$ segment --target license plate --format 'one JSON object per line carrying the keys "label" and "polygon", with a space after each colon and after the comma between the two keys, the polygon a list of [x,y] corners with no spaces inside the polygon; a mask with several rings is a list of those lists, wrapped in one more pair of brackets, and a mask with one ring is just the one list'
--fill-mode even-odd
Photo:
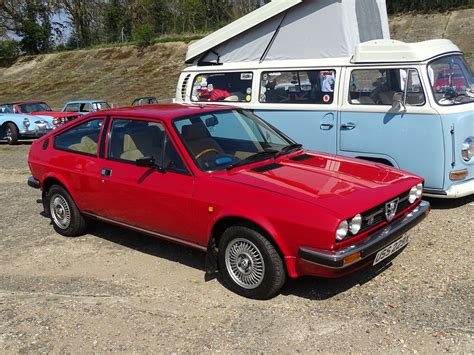
{"label": "license plate", "polygon": [[409,236],[405,235],[403,237],[386,247],[378,252],[376,255],[373,265],[375,265],[387,258],[399,250],[403,247],[408,244],[408,237]]}

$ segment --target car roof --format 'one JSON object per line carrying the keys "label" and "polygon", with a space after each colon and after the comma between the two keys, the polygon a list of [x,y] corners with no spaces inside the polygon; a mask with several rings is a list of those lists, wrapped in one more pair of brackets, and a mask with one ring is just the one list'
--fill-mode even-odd
{"label": "car roof", "polygon": [[105,100],[101,100],[97,99],[99,100],[81,100],[69,101],[65,103],[65,105],[70,104],[80,104],[87,103],[91,104],[93,103],[97,103],[108,102]]}
{"label": "car roof", "polygon": [[169,121],[175,118],[203,113],[222,111],[223,110],[236,109],[236,106],[218,105],[214,104],[210,105],[188,104],[174,103],[172,104],[158,104],[139,106],[133,106],[100,111],[100,115],[116,115],[120,116],[124,115],[131,116],[143,116],[154,117]]}

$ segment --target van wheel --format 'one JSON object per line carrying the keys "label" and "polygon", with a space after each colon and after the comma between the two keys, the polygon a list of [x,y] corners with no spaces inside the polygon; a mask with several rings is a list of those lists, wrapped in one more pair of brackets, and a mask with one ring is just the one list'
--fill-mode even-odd
{"label": "van wheel", "polygon": [[62,186],[57,185],[53,185],[46,194],[46,203],[47,213],[50,217],[54,228],[56,232],[64,236],[71,237],[81,236],[85,231],[87,227],[87,223],[69,194]]}
{"label": "van wheel", "polygon": [[14,145],[18,143],[19,135],[19,131],[16,125],[12,123],[8,123],[5,127],[5,136],[8,144],[10,145]]}
{"label": "van wheel", "polygon": [[286,274],[283,261],[276,249],[262,234],[253,228],[241,225],[237,225],[228,228],[223,234],[219,244],[219,264],[221,272],[221,280],[226,287],[238,294],[248,298],[257,299],[267,299],[276,295],[285,283],[286,278]]}

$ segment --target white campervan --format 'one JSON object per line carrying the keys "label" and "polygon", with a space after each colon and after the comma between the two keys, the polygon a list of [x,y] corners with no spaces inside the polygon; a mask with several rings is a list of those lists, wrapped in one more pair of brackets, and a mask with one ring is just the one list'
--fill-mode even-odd
{"label": "white campervan", "polygon": [[[189,47],[187,59],[192,65],[181,73],[176,92],[176,101],[204,104],[225,103],[249,109],[307,148],[380,162],[415,173],[425,178],[425,193],[436,197],[455,198],[474,194],[474,77],[459,48],[448,40],[434,40],[417,43],[405,43],[385,38],[389,26],[382,20],[380,32],[369,34],[361,23],[356,0],[308,1],[276,2],[265,13],[259,8],[256,19],[252,13]],[[352,28],[354,33],[347,34],[347,29],[331,35],[331,39],[323,48],[319,38],[309,39],[307,30],[312,22],[319,20],[326,24],[329,17],[337,24],[341,17],[355,24]],[[379,18],[383,19],[383,1],[374,1],[371,13],[379,13]],[[284,56],[295,57],[295,50],[300,58],[287,60]],[[363,42],[372,36],[383,38]],[[288,40],[293,33],[294,43]]]}

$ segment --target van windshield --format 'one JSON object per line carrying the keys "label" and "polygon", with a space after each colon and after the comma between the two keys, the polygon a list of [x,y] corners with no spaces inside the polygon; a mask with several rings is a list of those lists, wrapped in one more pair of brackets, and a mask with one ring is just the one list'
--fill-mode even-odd
{"label": "van windshield", "polygon": [[436,100],[440,105],[454,105],[474,102],[474,77],[467,63],[461,55],[452,55],[433,60],[428,66],[428,75],[430,79],[430,83]]}

